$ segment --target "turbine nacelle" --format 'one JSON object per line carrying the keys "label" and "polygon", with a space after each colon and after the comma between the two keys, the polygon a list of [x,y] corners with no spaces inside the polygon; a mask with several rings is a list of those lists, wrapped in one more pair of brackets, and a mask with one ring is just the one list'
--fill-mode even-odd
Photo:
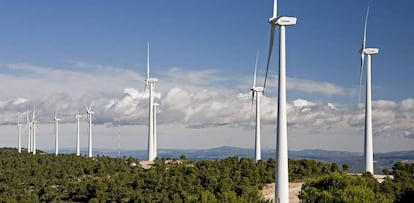
{"label": "turbine nacelle", "polygon": [[154,83],[158,81],[158,79],[156,78],[149,78],[145,80],[147,84],[148,83]]}
{"label": "turbine nacelle", "polygon": [[157,103],[154,103],[153,106],[159,106],[161,104]]}
{"label": "turbine nacelle", "polygon": [[360,50],[364,53],[362,54],[370,55],[377,54],[379,53],[379,49],[377,48],[365,48],[364,50]]}
{"label": "turbine nacelle", "polygon": [[60,121],[61,119],[56,117],[55,116],[54,121]]}
{"label": "turbine nacelle", "polygon": [[93,103],[88,107],[85,103],[86,113],[89,114],[94,114],[94,112],[92,112],[92,109]]}
{"label": "turbine nacelle", "polygon": [[262,87],[253,87],[249,90],[256,92],[263,92],[264,90],[264,88]]}
{"label": "turbine nacelle", "polygon": [[295,17],[279,16],[281,17],[273,17],[269,19],[269,23],[273,25],[286,26],[288,26],[295,25],[297,21],[297,18]]}
{"label": "turbine nacelle", "polygon": [[79,119],[83,116],[81,115],[75,115],[76,118]]}

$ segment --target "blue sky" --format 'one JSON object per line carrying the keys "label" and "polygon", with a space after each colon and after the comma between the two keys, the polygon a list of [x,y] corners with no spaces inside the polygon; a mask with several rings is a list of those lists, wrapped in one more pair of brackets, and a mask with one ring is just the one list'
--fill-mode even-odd
{"label": "blue sky", "polygon": [[[152,62],[155,73],[160,72],[173,66],[184,67],[188,69],[219,69],[225,74],[249,74],[254,60],[256,49],[261,49],[261,66],[263,70],[268,42],[268,24],[266,20],[271,12],[272,0],[235,2],[231,1],[210,1],[206,2],[186,1],[125,1],[121,2],[107,1],[60,1],[41,1],[34,3],[27,1],[10,1],[2,4],[0,17],[3,30],[0,36],[0,51],[3,63],[21,62],[70,68],[72,60],[126,67],[138,71],[142,70],[145,60],[145,44],[150,41],[154,58]],[[394,99],[401,99],[411,96],[409,91],[401,91],[403,81],[406,86],[412,86],[409,77],[413,71],[408,66],[414,63],[412,50],[414,29],[409,25],[413,15],[410,11],[414,3],[407,0],[395,2],[385,1],[364,1],[357,3],[350,1],[280,1],[279,13],[298,16],[298,24],[288,30],[288,76],[313,79],[348,86],[358,84],[358,48],[360,47],[364,15],[367,5],[371,6],[371,11],[368,28],[368,45],[379,47],[381,52],[374,60],[374,75],[373,83],[381,88],[373,98]],[[271,61],[276,72],[277,56]]]}
{"label": "blue sky", "polygon": [[[146,59],[146,43],[151,45],[151,74],[160,79],[158,88],[161,102],[168,104],[160,107],[160,111],[168,112],[171,117],[160,115],[161,125],[169,126],[175,123],[180,134],[199,128],[206,137],[217,130],[216,126],[228,125],[228,134],[243,132],[246,138],[228,143],[213,142],[209,145],[193,144],[197,147],[228,145],[251,147],[248,136],[253,135],[251,129],[245,129],[247,115],[236,115],[237,99],[248,97],[256,52],[260,48],[259,68],[260,83],[263,79],[269,36],[270,26],[267,21],[271,14],[273,1],[269,0],[225,1],[218,0],[206,1],[183,0],[179,1],[119,1],[107,0],[37,1],[3,1],[0,10],[0,73],[3,83],[0,91],[1,111],[6,115],[14,115],[13,111],[20,112],[35,104],[44,112],[43,123],[49,125],[46,114],[60,108],[69,117],[73,108],[93,99],[98,105],[97,123],[109,123],[119,117],[129,124],[138,124],[137,128],[145,127],[145,101],[142,91]],[[349,125],[345,128],[339,121],[328,127],[353,136],[362,133],[362,124],[353,124],[351,116],[362,113],[356,107],[358,102],[359,66],[362,32],[366,8],[370,6],[367,46],[380,48],[380,54],[373,56],[373,100],[378,102],[377,127],[386,126],[389,130],[378,130],[378,143],[391,136],[400,136],[391,147],[379,151],[399,150],[401,143],[413,144],[414,134],[411,103],[414,71],[414,26],[412,26],[414,2],[410,0],[391,1],[387,0],[341,1],[320,0],[310,1],[291,0],[279,2],[279,13],[298,17],[297,26],[287,28],[287,52],[288,98],[294,108],[305,108],[292,101],[307,101],[312,103],[315,115],[330,115],[323,105],[331,103],[341,110],[329,118],[323,117],[325,122],[341,114]],[[305,143],[312,139],[308,134],[334,140],[340,136],[328,130],[322,132],[314,130],[315,125],[298,121],[305,116],[292,110],[291,115],[292,136],[304,139],[303,143],[293,139],[289,147],[293,149],[314,148],[329,148],[329,144]],[[180,101],[172,102],[172,93],[187,95],[194,110],[181,112]],[[269,143],[273,143],[275,111],[268,110],[268,117],[263,118],[268,134]],[[271,80],[267,94],[269,110],[275,108],[276,80]],[[198,117],[192,117],[194,111],[198,114],[214,106],[214,102],[224,105],[217,112],[221,114]],[[272,79],[277,77],[277,41],[271,65]],[[359,151],[359,146],[350,141],[342,150]],[[2,116],[0,120],[3,125],[11,124],[13,120],[10,116]],[[17,98],[23,98],[24,102],[10,107],[5,104],[16,103]],[[183,145],[165,143],[165,147],[180,147]],[[124,133],[133,136],[134,130],[129,128]],[[246,113],[250,110],[248,99],[241,99],[247,102]],[[384,124],[382,119],[388,119],[394,122]],[[411,115],[398,120],[405,112]],[[209,99],[196,97],[197,92]],[[45,138],[52,132],[45,131]],[[414,149],[408,145],[403,149]],[[102,144],[111,142],[103,139]],[[44,143],[45,148],[53,146]],[[67,119],[68,126],[73,120]],[[264,147],[275,148],[270,144]],[[107,111],[118,108],[116,112]],[[53,105],[53,110],[46,108]],[[182,122],[175,122],[183,117]]]}

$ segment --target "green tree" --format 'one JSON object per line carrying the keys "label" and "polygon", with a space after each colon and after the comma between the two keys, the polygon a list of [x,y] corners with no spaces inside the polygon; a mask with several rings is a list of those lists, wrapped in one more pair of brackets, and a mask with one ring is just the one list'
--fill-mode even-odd
{"label": "green tree", "polygon": [[317,178],[309,180],[305,182],[300,193],[299,197],[301,201],[306,203],[315,202],[382,202],[392,202],[392,199],[388,198],[382,194],[378,188],[380,188],[380,184],[369,174],[365,174],[361,176],[355,175],[349,175],[342,173],[334,173]]}

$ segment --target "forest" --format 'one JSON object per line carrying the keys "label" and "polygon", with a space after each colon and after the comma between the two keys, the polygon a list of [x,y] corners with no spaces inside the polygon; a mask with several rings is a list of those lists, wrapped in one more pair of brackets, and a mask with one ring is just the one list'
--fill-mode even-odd
{"label": "forest", "polygon": [[[137,159],[130,157],[114,158],[103,156],[88,158],[71,154],[54,155],[40,152],[36,156],[24,152],[19,154],[16,149],[0,149],[0,202],[270,202],[261,196],[259,190],[267,184],[274,182],[275,172],[275,159],[270,159],[256,163],[248,158],[230,157],[216,161],[204,160],[196,161],[186,160],[185,156],[178,158],[156,160],[153,167],[146,169],[142,168]],[[388,174],[393,175],[395,179],[388,179],[380,184],[369,174],[358,176],[347,175],[348,166],[344,165],[340,168],[336,163],[330,164],[308,160],[289,160],[289,178],[291,182],[305,182],[300,197],[303,202],[352,202],[363,199],[369,202],[404,202],[413,198],[414,178],[414,164],[397,163],[391,170],[383,170]]]}

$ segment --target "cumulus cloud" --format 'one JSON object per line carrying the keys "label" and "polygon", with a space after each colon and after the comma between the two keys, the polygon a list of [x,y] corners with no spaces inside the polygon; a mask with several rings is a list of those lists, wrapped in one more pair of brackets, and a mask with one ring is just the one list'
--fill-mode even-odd
{"label": "cumulus cloud", "polygon": [[[0,102],[0,122],[3,126],[16,123],[18,114],[24,122],[26,117],[25,113],[28,109],[31,117],[34,105],[36,105],[36,118],[43,123],[51,123],[55,113],[62,117],[62,122],[70,123],[75,121],[74,115],[76,111],[85,113],[84,105],[92,103],[95,112],[94,123],[99,124],[120,122],[124,124],[147,125],[148,109],[148,90],[144,92],[144,77],[133,71],[122,68],[90,64],[82,62],[76,62],[72,64],[74,68],[61,69],[36,66],[28,64],[7,64],[2,67],[9,71],[0,73],[0,78],[8,85],[0,87],[0,91],[3,95]],[[160,79],[155,86],[155,100],[161,104],[158,110],[158,124],[178,124],[193,128],[203,128],[223,125],[237,127],[244,127],[249,126],[255,108],[251,106],[251,95],[247,86],[245,91],[240,91],[227,85],[241,86],[248,81],[247,77],[230,79],[222,76],[218,70],[186,71],[178,68],[174,68],[159,75]],[[316,133],[332,129],[356,129],[363,130],[364,122],[364,111],[362,106],[349,106],[345,104],[307,99],[295,99],[287,102],[288,124],[290,128]],[[375,135],[386,136],[393,136],[414,137],[414,99],[409,98],[401,101],[378,100],[373,102],[373,126]],[[305,79],[289,78],[288,83],[289,90],[294,90],[325,95],[352,95],[352,90],[331,83],[311,81]],[[262,95],[261,106],[261,120],[264,125],[275,125],[277,114],[276,107],[277,97],[266,95]],[[133,88],[131,84],[138,84]]]}
{"label": "cumulus cloud", "polygon": [[399,105],[401,111],[413,111],[414,109],[414,99],[410,98],[408,99],[402,100]]}

